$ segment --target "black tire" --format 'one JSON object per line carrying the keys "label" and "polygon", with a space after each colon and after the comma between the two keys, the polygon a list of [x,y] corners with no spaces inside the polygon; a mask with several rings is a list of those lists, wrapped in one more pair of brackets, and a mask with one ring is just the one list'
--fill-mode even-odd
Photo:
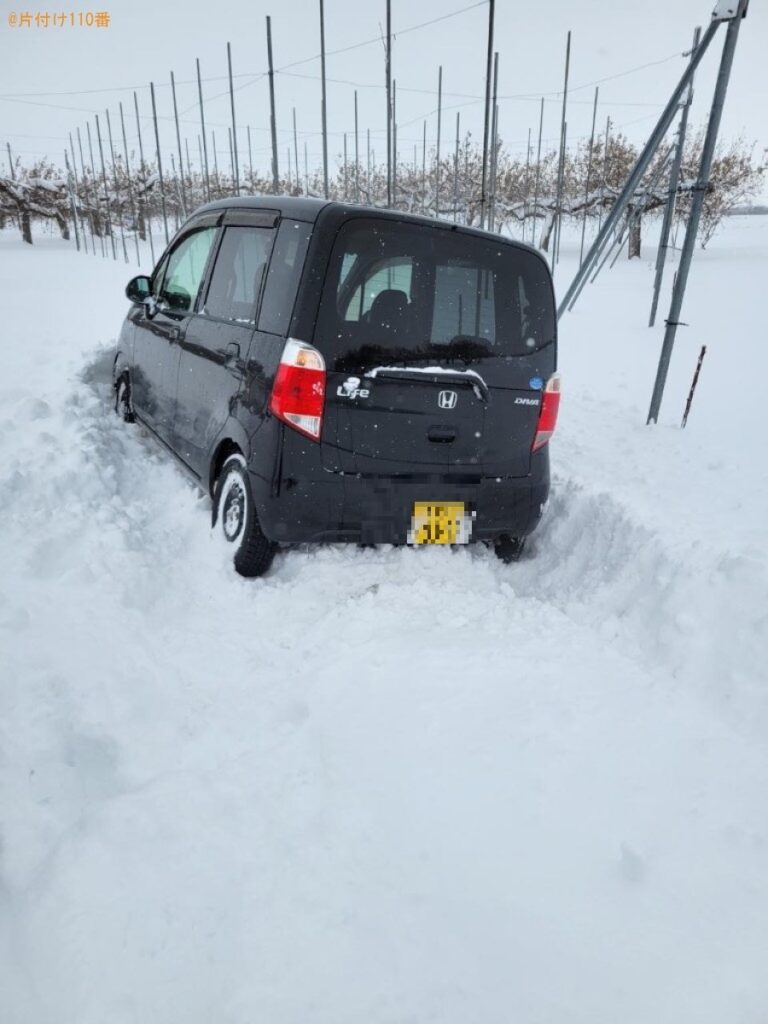
{"label": "black tire", "polygon": [[232,546],[234,568],[243,577],[256,577],[265,573],[271,564],[277,547],[265,537],[260,528],[244,458],[237,454],[227,457],[214,487],[212,517],[212,527],[217,528],[227,544]]}
{"label": "black tire", "polygon": [[499,559],[506,564],[514,563],[520,560],[526,545],[526,538],[511,537],[506,535],[497,539],[494,545],[494,552]]}
{"label": "black tire", "polygon": [[131,401],[130,382],[128,377],[124,374],[116,382],[114,386],[115,398],[115,412],[124,422],[129,423],[135,422],[135,417]]}

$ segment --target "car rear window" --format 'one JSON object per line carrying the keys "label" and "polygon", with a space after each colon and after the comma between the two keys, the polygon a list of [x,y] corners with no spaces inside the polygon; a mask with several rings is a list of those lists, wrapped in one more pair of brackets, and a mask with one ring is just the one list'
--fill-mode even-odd
{"label": "car rear window", "polygon": [[440,228],[372,218],[348,220],[339,230],[332,252],[319,313],[316,344],[339,369],[375,362],[412,362],[425,359],[452,360],[530,354],[555,339],[555,315],[551,281],[545,262],[532,252],[494,239],[485,239]]}

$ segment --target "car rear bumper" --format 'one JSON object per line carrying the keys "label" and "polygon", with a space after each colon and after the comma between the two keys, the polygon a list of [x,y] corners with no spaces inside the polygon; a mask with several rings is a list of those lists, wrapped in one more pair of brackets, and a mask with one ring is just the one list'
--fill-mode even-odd
{"label": "car rear bumper", "polygon": [[312,480],[282,479],[278,487],[262,478],[251,476],[251,482],[262,529],[269,539],[278,543],[341,542],[407,544],[415,502],[462,502],[474,514],[471,541],[491,541],[503,535],[523,537],[531,533],[539,522],[549,491],[549,456],[537,460],[536,475],[522,478],[457,477],[431,473],[406,474],[395,476],[357,476],[327,472]]}

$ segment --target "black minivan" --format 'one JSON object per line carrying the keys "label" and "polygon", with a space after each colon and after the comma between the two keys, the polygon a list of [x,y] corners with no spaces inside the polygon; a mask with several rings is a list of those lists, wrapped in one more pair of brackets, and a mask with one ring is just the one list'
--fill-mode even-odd
{"label": "black minivan", "polygon": [[403,213],[303,198],[235,198],[211,203],[193,213],[170,244],[150,277],[135,277],[125,291],[132,304],[121,333],[114,365],[115,408],[126,420],[140,419],[181,461],[213,499],[213,520],[232,547],[235,569],[245,576],[266,571],[278,546],[306,542],[429,544],[490,543],[504,561],[514,560],[540,518],[549,490],[548,442],[555,427],[559,402],[555,305],[550,270],[537,250],[500,236]]}

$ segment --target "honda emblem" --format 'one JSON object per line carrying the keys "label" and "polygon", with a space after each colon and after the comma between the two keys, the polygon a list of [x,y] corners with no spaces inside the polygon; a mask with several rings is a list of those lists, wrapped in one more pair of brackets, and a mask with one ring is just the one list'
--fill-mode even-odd
{"label": "honda emblem", "polygon": [[439,408],[445,410],[451,410],[455,408],[457,404],[457,393],[454,391],[448,390],[444,390],[439,393],[438,400]]}

